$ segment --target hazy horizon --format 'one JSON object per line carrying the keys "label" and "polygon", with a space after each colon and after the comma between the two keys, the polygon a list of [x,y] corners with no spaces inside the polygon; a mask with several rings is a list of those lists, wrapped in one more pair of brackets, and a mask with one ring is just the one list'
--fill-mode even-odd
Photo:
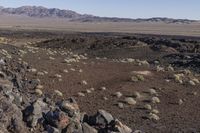
{"label": "hazy horizon", "polygon": [[42,6],[48,8],[56,8],[70,10],[83,14],[89,14],[97,16],[106,17],[110,17],[131,18],[135,19],[140,18],[149,18],[162,17],[178,19],[185,19],[200,20],[200,16],[196,13],[200,12],[200,1],[196,0],[184,0],[180,1],[176,0],[170,0],[166,1],[162,0],[148,0],[150,1],[142,0],[136,0],[132,1],[126,0],[118,0],[117,2],[114,0],[108,0],[110,1],[102,0],[101,2],[97,0],[83,0],[85,1],[77,0],[59,0],[55,1],[51,0],[36,0],[32,1],[26,0],[15,1],[11,0],[0,0],[0,6],[7,7],[12,7],[14,8],[24,6]]}

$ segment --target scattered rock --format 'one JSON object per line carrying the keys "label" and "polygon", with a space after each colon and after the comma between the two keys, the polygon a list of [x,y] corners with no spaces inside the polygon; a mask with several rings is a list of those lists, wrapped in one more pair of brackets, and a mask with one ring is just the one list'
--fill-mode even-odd
{"label": "scattered rock", "polygon": [[37,69],[33,68],[31,69],[29,69],[29,71],[34,73],[37,72]]}
{"label": "scattered rock", "polygon": [[193,78],[192,81],[197,84],[200,84],[200,82],[197,78]]}
{"label": "scattered rock", "polygon": [[117,106],[121,109],[125,108],[124,107],[124,104],[120,102],[116,104],[118,105]]}
{"label": "scattered rock", "polygon": [[35,89],[35,93],[40,96],[43,94],[42,90],[38,89]]}
{"label": "scattered rock", "polygon": [[113,95],[116,96],[118,98],[122,97],[122,93],[121,92],[117,92]]}
{"label": "scattered rock", "polygon": [[183,100],[181,99],[179,99],[178,104],[181,105],[183,104]]}
{"label": "scattered rock", "polygon": [[106,87],[101,87],[101,90],[105,91],[106,89]]}
{"label": "scattered rock", "polygon": [[194,81],[190,80],[189,83],[190,85],[195,86],[196,84]]}
{"label": "scattered rock", "polygon": [[151,103],[160,103],[160,99],[157,97],[152,97],[151,101],[153,102]]}
{"label": "scattered rock", "polygon": [[115,120],[114,124],[115,122],[115,126],[114,126],[117,130],[119,133],[132,133],[132,130],[128,127],[127,126],[122,124],[119,120]]}
{"label": "scattered rock", "polygon": [[83,80],[82,83],[83,85],[87,85],[88,84],[87,81]]}
{"label": "scattered rock", "polygon": [[62,75],[58,74],[53,75],[57,78],[62,78]]}
{"label": "scattered rock", "polygon": [[44,88],[43,85],[38,85],[37,84],[36,89],[38,89],[42,90]]}
{"label": "scattered rock", "polygon": [[149,89],[148,92],[149,93],[152,95],[158,94],[157,93],[155,89]]}
{"label": "scattered rock", "polygon": [[106,127],[106,125],[110,124],[114,119],[112,115],[104,110],[98,110],[97,114],[95,115],[93,119],[94,119],[95,126],[96,125],[103,125],[101,126]]}
{"label": "scattered rock", "polygon": [[92,91],[96,90],[94,88],[90,88],[91,92]]}
{"label": "scattered rock", "polygon": [[141,96],[139,92],[135,91],[133,94],[133,97],[136,98],[141,98]]}
{"label": "scattered rock", "polygon": [[197,95],[197,92],[192,92],[191,94],[195,96]]}
{"label": "scattered rock", "polygon": [[159,116],[153,113],[149,113],[148,119],[149,117],[149,119],[157,121],[160,120]]}
{"label": "scattered rock", "polygon": [[153,109],[152,108],[150,104],[145,104],[144,107],[144,109],[149,110]]}
{"label": "scattered rock", "polygon": [[126,99],[125,97],[125,102],[130,105],[135,105],[136,103],[136,101],[131,97],[127,97]]}
{"label": "scattered rock", "polygon": [[44,73],[42,72],[37,72],[37,76],[44,76]]}
{"label": "scattered rock", "polygon": [[63,95],[63,93],[58,90],[54,90],[54,92],[57,96],[62,97]]}
{"label": "scattered rock", "polygon": [[78,96],[85,97],[85,94],[81,92],[78,92]]}
{"label": "scattered rock", "polygon": [[167,68],[167,71],[169,71],[173,72],[174,70],[174,69],[170,64]]}
{"label": "scattered rock", "polygon": [[98,133],[98,131],[97,130],[86,123],[84,123],[82,124],[83,132],[84,133]]}
{"label": "scattered rock", "polygon": [[80,115],[79,107],[76,101],[72,98],[71,98],[67,100],[64,100],[61,102],[59,104],[60,109],[66,113],[71,117],[74,117],[78,115],[79,113]]}
{"label": "scattered rock", "polygon": [[68,70],[66,69],[63,70],[64,73],[68,73]]}
{"label": "scattered rock", "polygon": [[49,57],[50,60],[55,60],[55,58],[53,57]]}
{"label": "scattered rock", "polygon": [[106,102],[108,99],[107,97],[103,97],[103,98]]}
{"label": "scattered rock", "polygon": [[159,111],[156,109],[152,109],[151,113],[152,112],[154,114],[159,114]]}
{"label": "scattered rock", "polygon": [[26,121],[29,126],[34,127],[37,125],[41,118],[42,120],[43,116],[42,113],[46,113],[48,110],[47,104],[45,103],[40,99],[39,99],[36,101],[31,105],[26,108],[24,112],[25,118]]}
{"label": "scattered rock", "polygon": [[89,89],[86,89],[86,93],[91,93],[93,92]]}

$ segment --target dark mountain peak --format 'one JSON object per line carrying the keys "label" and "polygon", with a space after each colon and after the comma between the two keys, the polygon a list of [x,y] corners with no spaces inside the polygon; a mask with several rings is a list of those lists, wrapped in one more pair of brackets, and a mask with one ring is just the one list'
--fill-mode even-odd
{"label": "dark mountain peak", "polygon": [[41,18],[46,17],[50,17],[67,18],[76,18],[81,16],[81,14],[79,14],[73,11],[69,10],[61,10],[56,8],[52,8],[50,9],[40,6],[21,6],[23,7],[13,8],[3,8],[1,11],[4,13],[18,15],[25,15],[31,17],[37,17]]}

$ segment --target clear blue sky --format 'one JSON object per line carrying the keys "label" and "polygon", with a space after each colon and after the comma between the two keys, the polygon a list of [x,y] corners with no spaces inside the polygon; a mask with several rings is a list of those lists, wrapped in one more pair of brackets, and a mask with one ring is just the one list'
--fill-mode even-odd
{"label": "clear blue sky", "polygon": [[80,13],[84,13],[96,15],[101,16],[125,17],[134,18],[141,18],[160,17],[181,18],[195,19],[200,20],[200,0],[0,0],[0,6],[9,7],[17,7],[27,5],[32,5],[48,7],[54,8],[68,9],[76,11]]}

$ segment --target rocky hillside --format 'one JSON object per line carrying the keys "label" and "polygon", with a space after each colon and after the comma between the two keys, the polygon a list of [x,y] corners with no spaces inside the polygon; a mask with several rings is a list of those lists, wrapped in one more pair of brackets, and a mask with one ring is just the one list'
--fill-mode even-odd
{"label": "rocky hillside", "polygon": [[15,8],[8,8],[0,7],[0,14],[5,14],[20,15],[32,17],[43,18],[49,18],[47,17],[54,18],[63,18],[71,20],[69,21],[87,22],[139,22],[155,22],[174,23],[190,23],[195,22],[197,21],[185,19],[181,19],[163,18],[158,18],[140,19],[121,18],[113,17],[102,17],[84,14],[80,14],[76,12],[69,10],[63,10],[55,8],[47,8],[39,6],[21,6],[23,7]]}
{"label": "rocky hillside", "polygon": [[32,6],[22,6],[24,7],[14,8],[0,8],[2,13],[18,15],[25,15],[31,17],[37,17],[41,18],[46,17],[50,17],[67,18],[80,18],[88,15],[82,15],[70,10],[62,10],[54,8],[50,9],[39,6],[40,7]]}

